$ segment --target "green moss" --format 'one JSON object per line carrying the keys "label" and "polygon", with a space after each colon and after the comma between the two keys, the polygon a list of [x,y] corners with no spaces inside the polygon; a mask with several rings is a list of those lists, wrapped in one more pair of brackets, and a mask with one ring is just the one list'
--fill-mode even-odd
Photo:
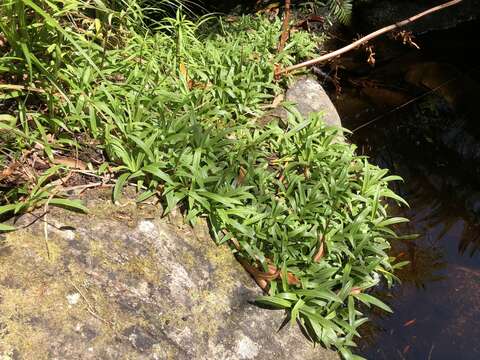
{"label": "green moss", "polygon": [[143,219],[156,218],[161,217],[163,211],[162,211],[161,207],[153,204],[138,203],[134,200],[136,195],[131,188],[127,188],[128,191],[126,191],[121,201],[115,204],[110,201],[97,201],[96,199],[92,201],[89,207],[89,214],[90,218],[105,219],[115,219],[127,224],[131,227],[137,226],[138,222]]}
{"label": "green moss", "polygon": [[104,202],[95,203],[95,206],[90,208],[90,216],[95,218],[102,219],[108,218],[109,219],[115,219],[127,224],[131,227],[135,227],[137,223],[139,218],[137,210],[137,206],[133,200],[128,200],[121,205],[116,205],[108,201]]}
{"label": "green moss", "polygon": [[[156,249],[150,246],[146,249],[146,254],[140,255],[126,255],[132,253],[126,244],[119,240],[106,243],[99,240],[90,242],[90,255],[98,260],[101,264],[104,270],[111,273],[122,274],[144,280],[153,284],[158,284],[161,280],[164,273],[164,269],[158,261],[156,254]],[[120,263],[114,256],[124,257]],[[147,244],[142,245],[147,247]]]}
{"label": "green moss", "polygon": [[48,257],[44,239],[33,235],[25,230],[7,234],[6,245],[9,250],[8,255],[1,256],[0,267],[0,293],[2,293],[2,302],[0,302],[0,321],[4,326],[4,330],[0,337],[1,350],[6,351],[16,350],[25,358],[46,359],[48,354],[44,352],[39,352],[38,349],[48,349],[51,339],[51,333],[45,330],[45,322],[48,321],[48,328],[56,328],[58,332],[65,333],[71,332],[69,320],[77,309],[69,307],[65,297],[70,289],[66,276],[61,269],[59,260],[62,254],[63,243],[59,237],[51,236],[49,243],[50,257]]}
{"label": "green moss", "polygon": [[216,336],[218,331],[223,324],[214,319],[219,319],[216,313],[226,313],[230,308],[230,299],[234,299],[233,292],[237,285],[235,281],[239,271],[244,271],[236,261],[231,252],[226,246],[215,246],[213,242],[208,235],[198,240],[203,246],[203,250],[207,260],[212,265],[213,269],[210,275],[210,279],[213,283],[212,287],[216,293],[206,290],[192,294],[192,298],[197,299],[198,305],[194,306],[191,311],[193,315],[195,324],[194,328],[201,335],[207,334],[210,338]]}
{"label": "green moss", "polygon": [[[96,335],[91,345],[100,349],[115,343],[116,336],[128,328],[145,322],[141,314],[130,313],[121,308],[109,294],[108,279],[95,275],[95,271],[88,273],[81,262],[76,262],[71,253],[66,251],[67,241],[52,233],[49,241],[50,259],[47,255],[44,239],[40,236],[35,236],[27,230],[21,230],[7,235],[0,261],[0,291],[2,298],[0,305],[0,323],[3,327],[0,331],[0,354],[16,351],[25,359],[49,359],[48,351],[55,346],[55,342],[64,341],[75,343],[80,336],[75,329],[76,323],[87,324],[94,328]],[[162,269],[155,261],[153,249],[147,256],[136,256],[132,257],[123,265],[115,262],[112,257],[112,252],[122,254],[128,251],[121,242],[115,242],[115,248],[105,246],[101,241],[91,241],[90,254],[101,259],[101,274],[113,273],[121,277],[143,279],[150,282],[158,282],[162,276]],[[80,292],[81,296],[77,304],[68,304],[67,295]]]}

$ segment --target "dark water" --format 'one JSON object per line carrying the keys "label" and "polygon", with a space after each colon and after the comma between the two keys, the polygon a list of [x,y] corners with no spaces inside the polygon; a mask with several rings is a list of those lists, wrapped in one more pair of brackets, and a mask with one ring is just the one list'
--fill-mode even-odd
{"label": "dark water", "polygon": [[[343,91],[336,104],[347,128],[353,129],[372,120],[377,120],[353,134],[351,140],[358,145],[360,153],[370,156],[372,162],[389,169],[405,178],[405,183],[396,185],[396,189],[411,205],[410,209],[398,209],[399,214],[411,219],[411,223],[397,230],[403,233],[419,233],[419,239],[393,243],[392,255],[401,260],[409,260],[410,264],[397,274],[403,282],[392,289],[378,289],[376,294],[393,307],[394,315],[375,313],[371,323],[363,328],[359,349],[359,353],[370,359],[462,359],[469,360],[480,359],[480,93],[480,78],[474,54],[479,50],[480,42],[474,35],[480,24],[472,23],[453,30],[437,32],[417,39],[422,50],[409,50],[393,44],[378,44],[379,59],[376,67],[349,65],[342,75]],[[406,81],[407,73],[413,68],[423,76],[427,69],[439,68],[435,75],[437,85],[449,77],[455,79],[432,92],[431,81]],[[426,62],[433,65],[422,68]]]}
{"label": "dark water", "polygon": [[[480,228],[467,212],[462,198],[446,185],[433,184],[429,176],[442,177],[426,164],[423,168],[418,166],[418,153],[397,148],[400,139],[392,139],[390,132],[388,138],[379,129],[370,129],[368,136],[376,138],[364,152],[372,156],[372,161],[391,168],[405,178],[405,184],[397,186],[397,191],[405,197],[412,208],[399,210],[400,214],[411,219],[411,223],[398,231],[405,233],[417,233],[421,236],[415,241],[395,243],[392,254],[400,260],[409,260],[411,264],[397,274],[403,282],[389,291],[384,289],[378,293],[383,299],[391,304],[395,312],[393,316],[375,316],[373,323],[365,328],[363,333],[362,352],[369,359],[480,359],[480,327],[480,261],[479,242]],[[449,170],[455,171],[452,163]]]}

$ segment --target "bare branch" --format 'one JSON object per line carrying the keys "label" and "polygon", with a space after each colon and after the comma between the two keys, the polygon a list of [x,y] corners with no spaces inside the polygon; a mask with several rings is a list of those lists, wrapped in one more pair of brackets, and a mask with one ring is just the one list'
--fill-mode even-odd
{"label": "bare branch", "polygon": [[337,50],[314,59],[310,60],[279,70],[276,75],[283,74],[304,67],[313,65],[330,59],[338,56],[354,49],[366,42],[383,34],[407,25],[423,17],[446,8],[460,3],[463,0],[453,0],[434,7],[427,10],[402,21],[396,23],[382,28],[373,32],[346,46]]}

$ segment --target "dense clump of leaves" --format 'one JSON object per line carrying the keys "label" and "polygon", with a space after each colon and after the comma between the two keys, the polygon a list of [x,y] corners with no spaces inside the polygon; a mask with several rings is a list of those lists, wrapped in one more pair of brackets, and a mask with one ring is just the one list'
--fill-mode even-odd
{"label": "dense clump of leaves", "polygon": [[[364,158],[355,155],[354,146],[338,141],[338,129],[327,128],[318,115],[309,119],[291,118],[287,129],[282,129],[275,123],[268,129],[268,135],[259,144],[261,151],[245,160],[243,164],[249,175],[245,180],[245,186],[253,186],[250,190],[254,197],[247,205],[248,211],[221,213],[214,219],[236,237],[239,243],[241,256],[258,263],[265,272],[272,265],[280,271],[280,280],[271,284],[268,296],[262,297],[258,301],[275,307],[289,310],[292,323],[299,320],[302,325],[309,330],[313,338],[328,347],[335,346],[348,358],[350,354],[348,347],[354,346],[353,337],[358,334],[356,329],[367,320],[358,309],[358,304],[374,305],[386,311],[391,311],[388,306],[364,291],[377,284],[382,275],[390,284],[394,278],[393,271],[387,252],[390,246],[388,239],[396,237],[389,225],[407,221],[402,218],[389,218],[382,199],[390,198],[400,202],[404,202],[388,188],[388,182],[400,179],[395,176],[386,176],[387,172],[369,164]],[[288,279],[292,276],[299,280],[292,285]]]}
{"label": "dense clump of leaves", "polygon": [[[280,85],[273,82],[274,63],[291,64],[302,56],[312,55],[316,47],[315,40],[301,32],[294,34],[288,48],[280,54],[275,53],[281,26],[279,20],[271,22],[264,18],[242,17],[234,24],[208,18],[193,22],[179,11],[175,18],[166,18],[149,28],[142,24],[142,12],[131,2],[127,10],[114,11],[106,8],[95,8],[97,18],[87,16],[92,10],[90,5],[73,0],[59,12],[56,2],[41,2],[41,6],[22,0],[16,0],[4,5],[1,14],[1,29],[25,28],[25,32],[5,32],[4,60],[0,75],[15,79],[12,84],[2,84],[2,98],[8,109],[0,124],[0,136],[4,144],[0,159],[6,168],[11,161],[22,162],[19,155],[37,145],[52,163],[56,155],[82,154],[83,150],[94,146],[104,151],[114,167],[109,169],[120,175],[115,194],[116,198],[125,182],[136,182],[140,189],[147,189],[143,199],[158,192],[159,183],[142,168],[159,163],[181,143],[179,133],[195,123],[222,127],[233,122],[241,124],[261,113],[260,106],[280,92]],[[26,198],[16,190],[1,190],[2,203]],[[27,9],[22,13],[31,15],[22,20],[12,15],[18,7]],[[106,163],[98,169],[103,174],[108,167]],[[29,188],[35,186],[35,179],[29,179]],[[194,135],[188,135],[186,142]]]}
{"label": "dense clump of leaves", "polygon": [[[339,140],[338,129],[327,128],[318,114],[304,120],[292,107],[290,118],[284,123],[273,122],[261,128],[256,122],[264,105],[280,93],[282,84],[273,79],[275,63],[286,66],[313,55],[321,39],[297,30],[281,54],[276,51],[282,22],[261,17],[241,17],[232,23],[206,17],[194,21],[179,10],[174,18],[149,19],[149,27],[145,26],[144,14],[136,2],[118,3],[115,10],[73,0],[66,2],[49,1],[11,0],[0,9],[0,27],[4,41],[0,77],[14,82],[1,84],[2,113],[0,117],[1,163],[13,174],[16,168],[27,168],[28,176],[14,188],[2,185],[12,174],[0,174],[0,217],[49,203],[84,210],[80,203],[61,198],[61,182],[53,186],[53,179],[63,176],[66,166],[53,166],[43,172],[28,166],[29,155],[51,166],[59,156],[82,157],[88,166],[83,172],[99,177],[116,178],[112,199],[119,200],[125,184],[134,184],[139,190],[138,202],[157,195],[165,202],[166,213],[180,205],[192,224],[199,217],[207,217],[218,244],[228,244],[242,263],[259,277],[268,293],[259,302],[288,310],[293,322],[298,320],[311,334],[315,341],[338,348],[347,359],[358,327],[366,321],[358,307],[359,302],[389,310],[387,306],[365,292],[383,277],[391,284],[393,266],[387,254],[390,238],[396,237],[390,226],[405,219],[389,218],[383,200],[389,198],[402,202],[388,187],[388,181],[398,180],[355,154],[353,146]],[[93,147],[105,157],[98,163],[85,157]],[[21,17],[11,15],[22,8]],[[4,224],[0,230],[12,230]]]}
{"label": "dense clump of leaves", "polygon": [[[388,257],[389,239],[397,237],[390,226],[407,220],[403,218],[390,218],[383,200],[389,198],[399,202],[404,202],[388,188],[388,182],[400,179],[395,176],[386,176],[387,172],[369,164],[366,159],[355,155],[354,146],[339,141],[339,129],[327,127],[318,114],[308,119],[291,116],[286,128],[274,122],[265,129],[250,131],[246,137],[231,143],[222,136],[191,150],[191,157],[184,159],[191,173],[176,173],[166,187],[167,198],[188,197],[188,215],[206,214],[219,243],[228,243],[242,263],[246,263],[271,280],[267,296],[259,298],[258,302],[288,311],[292,322],[299,321],[310,333],[313,339],[327,346],[338,348],[346,359],[352,357],[349,347],[355,346],[353,338],[358,335],[357,328],[367,320],[359,310],[359,304],[373,305],[390,312],[389,306],[365,292],[384,277],[390,285],[394,278],[392,260]],[[209,155],[214,153],[218,156],[212,159]],[[218,150],[209,151],[211,145]]]}

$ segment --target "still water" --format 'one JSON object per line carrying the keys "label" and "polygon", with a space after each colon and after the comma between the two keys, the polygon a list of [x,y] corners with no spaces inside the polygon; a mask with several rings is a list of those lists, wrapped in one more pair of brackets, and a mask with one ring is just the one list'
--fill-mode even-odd
{"label": "still water", "polygon": [[480,312],[480,228],[466,211],[463,198],[457,199],[451,186],[440,183],[444,179],[438,174],[434,174],[432,169],[419,167],[415,151],[402,157],[394,152],[399,150],[378,132],[370,131],[376,142],[383,141],[383,146],[371,146],[389,154],[388,159],[376,154],[373,150],[369,150],[373,162],[392,168],[405,179],[405,183],[397,186],[397,190],[410,204],[410,209],[399,209],[400,214],[411,219],[409,225],[398,230],[403,233],[418,233],[420,237],[413,241],[395,243],[392,255],[401,260],[409,260],[410,264],[397,273],[403,283],[389,290],[385,289],[379,290],[379,295],[394,308],[393,316],[378,313],[374,317],[373,323],[366,327],[363,332],[362,353],[371,359],[480,359]]}
{"label": "still water", "polygon": [[[374,313],[371,323],[363,328],[359,349],[360,354],[370,359],[394,359],[473,360],[480,359],[480,98],[480,72],[472,56],[480,45],[480,41],[472,37],[479,23],[466,25],[455,30],[441,31],[417,39],[423,50],[399,50],[397,44],[388,50],[386,44],[378,44],[380,57],[376,68],[366,69],[364,65],[347,67],[343,74],[343,91],[335,100],[346,128],[353,129],[372,120],[377,120],[353,133],[350,140],[358,145],[358,152],[369,156],[371,161],[403,177],[406,182],[396,184],[396,190],[410,203],[410,208],[398,209],[399,215],[411,218],[411,223],[397,230],[402,233],[418,233],[419,239],[393,243],[392,256],[411,262],[397,274],[403,283],[390,289],[382,288],[377,290],[377,295],[392,306],[394,314]],[[382,61],[382,52],[388,60]]]}

